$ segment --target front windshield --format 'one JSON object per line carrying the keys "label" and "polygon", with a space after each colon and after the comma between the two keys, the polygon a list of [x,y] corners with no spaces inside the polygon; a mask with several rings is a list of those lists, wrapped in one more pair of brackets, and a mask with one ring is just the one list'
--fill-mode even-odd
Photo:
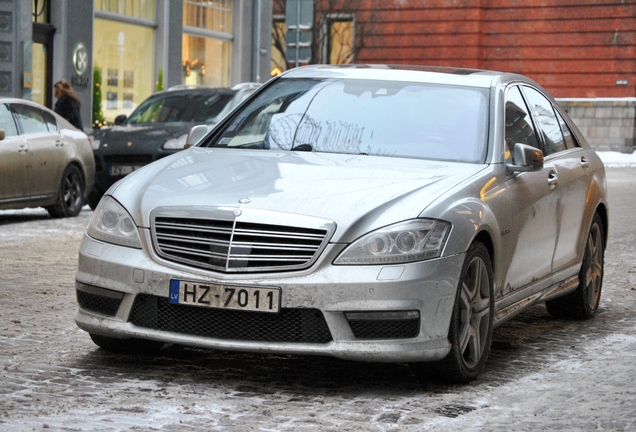
{"label": "front windshield", "polygon": [[479,163],[485,159],[488,119],[488,93],[486,89],[420,83],[349,79],[338,80],[296,79],[280,79],[261,93],[232,120],[227,126],[204,145],[218,147],[308,151],[418,158]]}
{"label": "front windshield", "polygon": [[233,94],[229,93],[197,93],[193,92],[186,94],[173,94],[167,93],[147,99],[133,112],[127,121],[128,124],[175,122],[204,123],[206,124],[216,123],[228,110]]}

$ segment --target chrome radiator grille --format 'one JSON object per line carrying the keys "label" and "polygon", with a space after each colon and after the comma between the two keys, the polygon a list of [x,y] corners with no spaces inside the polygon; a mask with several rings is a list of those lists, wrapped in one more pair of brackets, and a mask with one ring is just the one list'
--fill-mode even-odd
{"label": "chrome radiator grille", "polygon": [[295,270],[308,267],[316,259],[326,240],[327,230],[320,229],[224,220],[174,217],[156,217],[153,226],[153,238],[158,254],[164,258],[172,261],[223,272],[249,272]]}

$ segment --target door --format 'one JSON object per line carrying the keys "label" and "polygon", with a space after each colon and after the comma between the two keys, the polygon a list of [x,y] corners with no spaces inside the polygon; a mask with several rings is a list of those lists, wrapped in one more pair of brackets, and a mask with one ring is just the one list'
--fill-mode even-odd
{"label": "door", "polygon": [[[53,67],[53,38],[56,30],[52,25],[45,23],[33,22],[33,55],[32,72],[33,78],[30,98],[24,97],[45,106],[51,108],[53,107],[52,85]],[[48,7],[48,2],[44,2]]]}
{"label": "door", "polygon": [[[518,173],[507,180],[507,186],[510,193],[513,213],[513,226],[508,241],[513,243],[509,270],[504,287],[504,292],[508,293],[538,282],[547,283],[552,271],[552,265],[558,231],[557,222],[559,211],[559,191],[553,184],[557,176],[555,164],[546,160],[543,169],[538,171]],[[508,90],[506,97],[506,143],[510,151],[509,160],[513,158],[512,151],[515,143],[521,143],[541,148],[540,141],[530,113],[518,87],[513,87]]]}
{"label": "door", "polygon": [[29,162],[28,147],[25,140],[19,134],[13,116],[7,104],[0,104],[0,127],[4,132],[5,137],[0,142],[0,204],[20,201],[27,193],[25,186],[26,180],[26,168]]}
{"label": "door", "polygon": [[[556,112],[550,101],[536,89],[524,85],[523,91],[536,120],[537,127],[541,133],[544,142],[546,161],[550,161],[554,165],[557,178],[555,184],[560,196],[558,217],[556,221],[558,229],[553,262],[553,272],[578,263],[577,250],[582,233],[586,236],[587,229],[582,229],[584,210],[591,181],[588,171],[589,164],[585,150],[579,147],[564,121]],[[565,136],[572,137],[566,141]],[[564,127],[567,131],[564,137]]]}
{"label": "door", "polygon": [[28,144],[29,152],[29,162],[26,168],[27,172],[26,185],[32,198],[42,198],[57,193],[60,186],[62,171],[65,167],[66,153],[65,144],[59,132],[55,118],[51,114],[32,106],[15,103],[11,106],[15,113],[20,128]]}

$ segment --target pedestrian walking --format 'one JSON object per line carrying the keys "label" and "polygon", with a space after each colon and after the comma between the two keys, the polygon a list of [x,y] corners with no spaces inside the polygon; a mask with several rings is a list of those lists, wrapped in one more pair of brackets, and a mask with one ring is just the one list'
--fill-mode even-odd
{"label": "pedestrian walking", "polygon": [[72,125],[83,131],[83,127],[79,109],[81,105],[80,101],[70,84],[65,80],[61,80],[54,84],[54,93],[57,100],[54,107],[54,111],[69,121]]}

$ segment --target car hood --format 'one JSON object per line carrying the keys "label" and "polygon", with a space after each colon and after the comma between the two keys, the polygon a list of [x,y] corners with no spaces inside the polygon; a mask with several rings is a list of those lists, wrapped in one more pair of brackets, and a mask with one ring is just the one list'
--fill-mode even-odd
{"label": "car hood", "polygon": [[481,165],[384,157],[302,152],[281,152],[256,150],[209,149],[195,147],[150,164],[123,179],[109,192],[127,208],[140,226],[150,227],[150,212],[157,208],[232,209],[247,212],[254,210],[278,213],[282,222],[287,214],[310,216],[335,222],[337,228],[332,241],[349,242],[365,232],[399,221],[417,217],[434,201],[454,186],[485,168]]}
{"label": "car hood", "polygon": [[153,148],[163,145],[168,139],[177,138],[184,134],[187,134],[194,124],[189,122],[173,122],[169,123],[152,123],[137,125],[126,125],[107,127],[99,130],[91,134],[94,140],[100,140],[100,149],[105,149],[112,151],[121,146],[129,147],[134,146],[149,146]]}

